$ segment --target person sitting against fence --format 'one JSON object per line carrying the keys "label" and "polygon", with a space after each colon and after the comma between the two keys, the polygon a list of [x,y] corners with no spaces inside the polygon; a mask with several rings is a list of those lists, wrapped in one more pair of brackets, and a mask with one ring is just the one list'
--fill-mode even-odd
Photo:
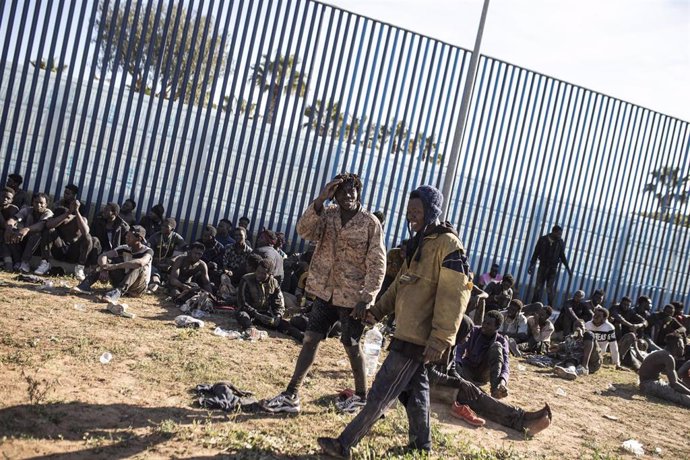
{"label": "person sitting against fence", "polygon": [[556,332],[560,332],[564,336],[570,335],[574,330],[576,323],[581,320],[586,323],[593,318],[593,313],[589,308],[589,304],[585,299],[585,292],[581,290],[577,290],[571,298],[567,300],[561,309],[559,314],[554,324]]}
{"label": "person sitting against fence", "polygon": [[[686,340],[683,334],[674,331],[663,338],[665,343],[664,349],[653,352],[646,356],[639,370],[639,387],[642,394],[659,398],[690,409],[690,389],[679,376],[688,376],[690,371],[690,360],[685,362],[676,373],[676,360],[683,359],[686,344]],[[663,372],[666,376],[668,383],[660,379]]]}
{"label": "person sitting against fence", "polygon": [[116,203],[110,202],[105,205],[100,215],[95,218],[91,228],[92,235],[99,239],[102,252],[109,251],[121,245],[125,244],[126,235],[130,227],[120,216],[120,207]]}
{"label": "person sitting against fence", "polygon": [[247,242],[251,245],[255,245],[255,240],[254,236],[250,231],[249,227],[250,227],[251,222],[249,218],[245,216],[241,216],[238,222],[238,227],[244,228],[246,232],[245,234],[245,238]]}
{"label": "person sitting against fence", "polygon": [[69,202],[68,208],[58,207],[54,210],[55,216],[47,220],[41,237],[41,263],[34,273],[38,275],[45,275],[50,271],[52,259],[75,264],[74,271],[74,277],[80,281],[85,279],[85,267],[95,265],[98,255],[101,251],[100,242],[97,238],[90,234],[90,229],[86,217],[82,216],[80,210],[81,204],[76,198]]}
{"label": "person sitting against fence", "polygon": [[512,354],[516,356],[521,356],[517,345],[528,341],[528,332],[527,317],[522,313],[523,303],[518,299],[512,299],[509,304],[507,309],[501,312],[504,318],[504,320],[498,332],[509,340],[509,348]]}
{"label": "person sitting against fence", "polygon": [[605,295],[605,291],[602,289],[595,289],[592,294],[590,298],[586,301],[588,309],[593,312],[595,307],[600,306],[604,308]]}
{"label": "person sitting against fence", "polygon": [[546,353],[549,349],[552,336],[554,332],[554,326],[550,319],[553,312],[552,306],[547,305],[542,305],[535,315],[529,317],[527,321],[528,331],[528,338],[526,343],[520,344],[518,348],[520,352],[532,352],[542,354]]}
{"label": "person sitting against fence", "polygon": [[216,227],[217,232],[216,239],[225,247],[226,247],[235,243],[235,240],[232,235],[233,231],[233,224],[228,218],[220,219]]}
{"label": "person sitting against fence", "polygon": [[153,250],[144,244],[146,237],[145,229],[141,226],[136,225],[130,228],[125,235],[125,243],[102,253],[98,258],[97,268],[72,290],[77,293],[90,293],[92,285],[99,281],[109,281],[113,288],[104,295],[104,299],[110,303],[117,304],[121,296],[138,297],[145,292],[150,279],[153,255]]}
{"label": "person sitting against fence", "polygon": [[224,267],[232,272],[232,282],[236,287],[244,274],[248,273],[246,266],[247,260],[252,251],[252,247],[248,243],[246,238],[247,232],[244,227],[237,227],[234,232],[233,236],[235,240],[235,243],[226,247],[224,259]]}
{"label": "person sitting against fence", "polygon": [[674,307],[674,311],[673,316],[682,326],[686,328],[686,330],[690,328],[690,315],[685,315],[684,312],[685,308],[683,303],[679,301],[672,301],[671,303]]}
{"label": "person sitting against fence", "polygon": [[202,259],[210,268],[213,266],[212,270],[217,271],[222,270],[224,263],[225,246],[216,239],[217,232],[216,228],[211,225],[206,225],[202,233],[202,237],[197,241],[203,244],[205,248],[204,254],[202,255]]}
{"label": "person sitting against fence", "polygon": [[485,301],[485,311],[502,310],[506,309],[513,296],[513,291],[514,279],[512,275],[506,274],[500,282],[492,282],[488,284],[484,290],[488,296]]}
{"label": "person sitting against fence", "polygon": [[12,189],[14,193],[12,202],[17,208],[21,210],[25,207],[30,207],[32,202],[30,198],[30,194],[26,191],[21,189],[21,184],[23,183],[23,179],[21,175],[17,174],[11,174],[7,176],[6,186]]}
{"label": "person sitting against fence", "polygon": [[136,222],[136,218],[135,211],[137,204],[133,198],[128,198],[120,207],[119,217],[127,223],[131,228]]}
{"label": "person sitting against fence", "polygon": [[486,313],[482,325],[473,328],[467,341],[458,347],[456,351],[456,361],[460,369],[459,374],[465,379],[482,384],[490,383],[491,394],[494,398],[501,399],[508,395],[507,385],[509,376],[509,349],[507,339],[498,333],[503,321],[503,316],[497,311],[493,310]]}
{"label": "person sitting against fence", "polygon": [[186,244],[182,236],[174,231],[176,227],[176,221],[172,218],[166,218],[160,225],[160,231],[155,233],[148,238],[148,245],[154,250],[152,276],[150,289],[154,291],[164,282],[168,274],[173,263],[173,257],[183,254]]}
{"label": "person sitting against fence", "polygon": [[554,374],[558,377],[568,380],[574,380],[581,376],[585,376],[597,372],[601,367],[602,361],[600,351],[598,345],[592,332],[585,331],[583,322],[579,321],[574,332],[563,340],[563,342],[553,345],[550,352],[559,360],[557,364],[554,368]]}
{"label": "person sitting against fence", "polygon": [[[612,362],[617,369],[621,369],[621,365],[619,352],[618,339],[616,335],[615,327],[608,321],[609,313],[605,308],[597,307],[594,312],[593,319],[585,323],[585,330],[593,334],[598,346],[600,354],[610,351]],[[629,336],[625,341],[635,340],[635,335],[629,332]]]}
{"label": "person sitting against fence", "polygon": [[14,189],[6,186],[0,193],[0,255],[3,259],[5,271],[13,271],[14,265],[11,253],[10,246],[13,225],[7,223],[13,221],[19,210],[12,202],[14,195]]}
{"label": "person sitting against fence", "polygon": [[650,320],[650,337],[656,347],[652,347],[652,349],[658,349],[666,346],[665,339],[670,333],[677,331],[684,334],[686,330],[680,322],[673,316],[674,310],[674,306],[670,304],[666,304],[662,310],[651,315]]}
{"label": "person sitting against fence", "polygon": [[483,274],[478,278],[477,283],[479,288],[483,289],[491,283],[500,283],[504,277],[499,272],[500,267],[498,263],[493,263],[490,269],[490,271]]}
{"label": "person sitting against fence", "polygon": [[42,237],[42,233],[45,228],[46,221],[53,216],[53,212],[48,207],[48,196],[43,193],[39,193],[33,196],[32,207],[25,207],[19,210],[15,216],[7,220],[8,232],[5,236],[12,259],[20,262],[19,270],[23,273],[30,273],[31,270],[30,263],[32,257],[39,249]]}
{"label": "person sitting against fence", "polygon": [[[59,215],[57,211],[62,208],[69,209],[70,204],[77,199],[79,192],[79,188],[74,184],[69,184],[64,187],[62,198],[55,203],[53,203],[52,209],[56,216]],[[80,212],[83,212],[83,207],[80,202]]]}
{"label": "person sitting against fence", "polygon": [[[301,342],[304,334],[284,319],[285,309],[282,291],[275,277],[271,274],[272,268],[272,261],[261,257],[254,272],[243,275],[238,288],[237,299],[239,310],[236,316],[237,321],[244,330],[256,325],[275,330],[291,336]],[[257,254],[253,254],[251,258],[259,256]]]}
{"label": "person sitting against fence", "polygon": [[284,276],[283,258],[279,252],[274,247],[278,241],[276,233],[270,230],[264,230],[258,235],[254,252],[260,255],[264,258],[268,258],[272,263],[272,274],[281,286]]}
{"label": "person sitting against fence", "polygon": [[619,304],[611,306],[609,310],[609,317],[616,330],[616,334],[619,338],[628,333],[632,332],[636,334],[643,333],[648,324],[646,320],[635,312],[635,310],[631,308],[632,304],[631,298],[627,296],[623,296]]}
{"label": "person sitting against fence", "polygon": [[149,212],[141,218],[139,224],[146,229],[147,235],[151,236],[161,231],[162,231],[162,226],[166,219],[165,214],[165,207],[159,203],[151,208]]}
{"label": "person sitting against fence", "polygon": [[214,293],[214,287],[210,281],[208,273],[208,268],[206,264],[201,258],[205,250],[204,244],[195,242],[190,245],[186,254],[175,258],[170,270],[168,278],[168,292],[175,302],[185,300],[202,290],[212,294]]}

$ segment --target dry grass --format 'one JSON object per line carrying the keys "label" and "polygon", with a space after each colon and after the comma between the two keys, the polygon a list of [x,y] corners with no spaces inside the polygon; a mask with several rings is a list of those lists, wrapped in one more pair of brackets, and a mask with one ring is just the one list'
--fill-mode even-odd
{"label": "dry grass", "polygon": [[[219,338],[211,333],[216,324],[227,328],[231,319],[225,314],[214,315],[202,330],[176,329],[171,320],[180,312],[151,295],[128,303],[136,319],[119,318],[108,313],[101,302],[69,295],[63,288],[48,293],[0,274],[0,452],[7,458],[26,458],[49,455],[67,458],[204,458],[214,456],[233,458],[317,458],[316,436],[337,434],[350,418],[335,412],[332,403],[336,390],[352,385],[347,361],[336,339],[324,342],[316,364],[302,391],[303,412],[299,417],[261,414],[224,414],[195,408],[189,390],[197,384],[225,380],[256,393],[257,397],[269,397],[281,391],[290,377],[299,348],[293,340],[273,334],[267,341],[253,343]],[[636,394],[634,373],[615,372],[609,367],[588,378],[572,382],[555,379],[540,369],[513,363],[509,402],[534,410],[549,400],[555,417],[553,426],[536,439],[527,440],[519,433],[492,423],[481,429],[471,429],[449,418],[446,404],[433,404],[434,457],[477,459],[556,458],[613,459],[626,454],[619,449],[624,439],[637,438],[651,452],[660,447],[662,459],[690,458],[688,411],[657,401],[649,401]],[[404,458],[398,446],[406,444],[406,416],[399,407],[378,423],[356,452],[358,459]],[[104,366],[98,359],[104,351],[112,352],[113,360]],[[86,304],[86,312],[73,308],[76,302]],[[566,397],[555,396],[558,387],[565,389]],[[607,420],[602,415],[615,415],[618,421]],[[606,390],[613,383],[615,391]]]}

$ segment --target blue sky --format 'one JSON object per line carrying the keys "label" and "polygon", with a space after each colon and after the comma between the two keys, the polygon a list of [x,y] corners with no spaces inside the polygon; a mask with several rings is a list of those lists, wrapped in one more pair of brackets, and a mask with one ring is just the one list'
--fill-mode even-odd
{"label": "blue sky", "polygon": [[[482,46],[482,53],[686,120],[690,120],[690,0],[491,0]],[[483,0],[326,0],[331,4],[470,49],[473,45]]]}

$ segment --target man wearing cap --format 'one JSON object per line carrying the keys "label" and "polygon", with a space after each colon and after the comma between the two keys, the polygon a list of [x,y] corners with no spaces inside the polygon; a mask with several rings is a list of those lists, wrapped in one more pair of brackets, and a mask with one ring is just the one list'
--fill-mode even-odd
{"label": "man wearing cap", "polygon": [[[315,358],[319,343],[324,340],[334,324],[339,321],[342,329],[341,340],[349,359],[355,383],[355,394],[336,407],[343,412],[354,412],[365,404],[367,387],[364,360],[359,344],[363,329],[361,314],[374,300],[381,286],[385,272],[385,248],[383,242],[381,225],[377,218],[363,208],[361,201],[362,182],[356,174],[345,173],[337,176],[327,184],[298,221],[297,232],[302,238],[318,243],[310,263],[305,292],[316,297],[312,306],[307,329],[292,377],[285,391],[264,403],[264,408],[271,412],[283,412],[298,413],[301,409],[298,391]],[[334,199],[336,203],[325,208],[324,201]]]}
{"label": "man wearing cap", "polygon": [[531,258],[528,273],[529,275],[533,275],[536,265],[537,259],[539,262],[539,268],[537,272],[535,289],[532,302],[541,302],[543,295],[544,284],[546,285],[547,295],[549,305],[554,306],[556,291],[555,285],[557,278],[559,264],[563,264],[569,274],[572,278],[572,271],[569,266],[565,254],[565,243],[562,237],[563,229],[559,225],[555,225],[549,234],[541,236],[538,240]]}
{"label": "man wearing cap", "polygon": [[100,241],[90,233],[90,229],[86,218],[81,213],[81,203],[76,198],[77,188],[71,184],[66,187],[61,204],[67,204],[67,208],[60,205],[54,208],[54,216],[46,221],[45,228],[42,233],[41,246],[41,263],[34,273],[44,276],[51,268],[50,260],[54,259],[76,264],[74,270],[74,276],[80,281],[85,279],[84,269],[86,265],[95,265],[97,255],[101,252]]}
{"label": "man wearing cap", "polygon": [[491,267],[490,271],[481,275],[478,280],[477,284],[480,289],[483,289],[491,283],[500,283],[503,277],[499,272],[500,267],[498,263],[494,263]]}
{"label": "man wearing cap", "polygon": [[356,446],[397,398],[401,401],[407,412],[409,424],[408,449],[415,451],[431,451],[431,439],[429,401],[429,382],[425,364],[439,361],[444,352],[453,345],[471,293],[470,271],[463,246],[450,224],[440,222],[443,199],[441,192],[432,186],[421,186],[410,194],[407,209],[408,228],[415,234],[409,243],[405,261],[392,285],[371,309],[357,308],[354,314],[366,317],[368,321],[379,321],[394,311],[397,324],[388,354],[374,380],[366,404],[359,413],[345,428],[338,438],[319,438],[318,442],[324,453],[339,458],[349,458],[351,449]]}
{"label": "man wearing cap", "polygon": [[144,244],[146,237],[146,231],[142,226],[134,225],[126,234],[125,238],[126,244],[118,246],[101,254],[98,259],[98,268],[72,290],[78,293],[91,293],[91,286],[100,279],[109,280],[114,289],[110,290],[105,294],[104,299],[110,303],[117,303],[122,295],[138,297],[145,291],[150,279],[153,250]]}

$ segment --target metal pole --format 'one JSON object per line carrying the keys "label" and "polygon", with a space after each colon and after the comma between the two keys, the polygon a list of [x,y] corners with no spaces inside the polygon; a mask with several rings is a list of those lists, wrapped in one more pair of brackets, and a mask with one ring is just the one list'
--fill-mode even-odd
{"label": "metal pole", "polygon": [[444,198],[444,215],[447,220],[448,212],[451,200],[451,191],[457,171],[460,149],[461,144],[470,103],[470,99],[476,75],[479,58],[480,47],[489,4],[489,0],[484,0],[482,12],[472,55],[470,60],[467,78],[464,87],[457,125],[454,135],[450,153],[449,160],[442,191]]}

